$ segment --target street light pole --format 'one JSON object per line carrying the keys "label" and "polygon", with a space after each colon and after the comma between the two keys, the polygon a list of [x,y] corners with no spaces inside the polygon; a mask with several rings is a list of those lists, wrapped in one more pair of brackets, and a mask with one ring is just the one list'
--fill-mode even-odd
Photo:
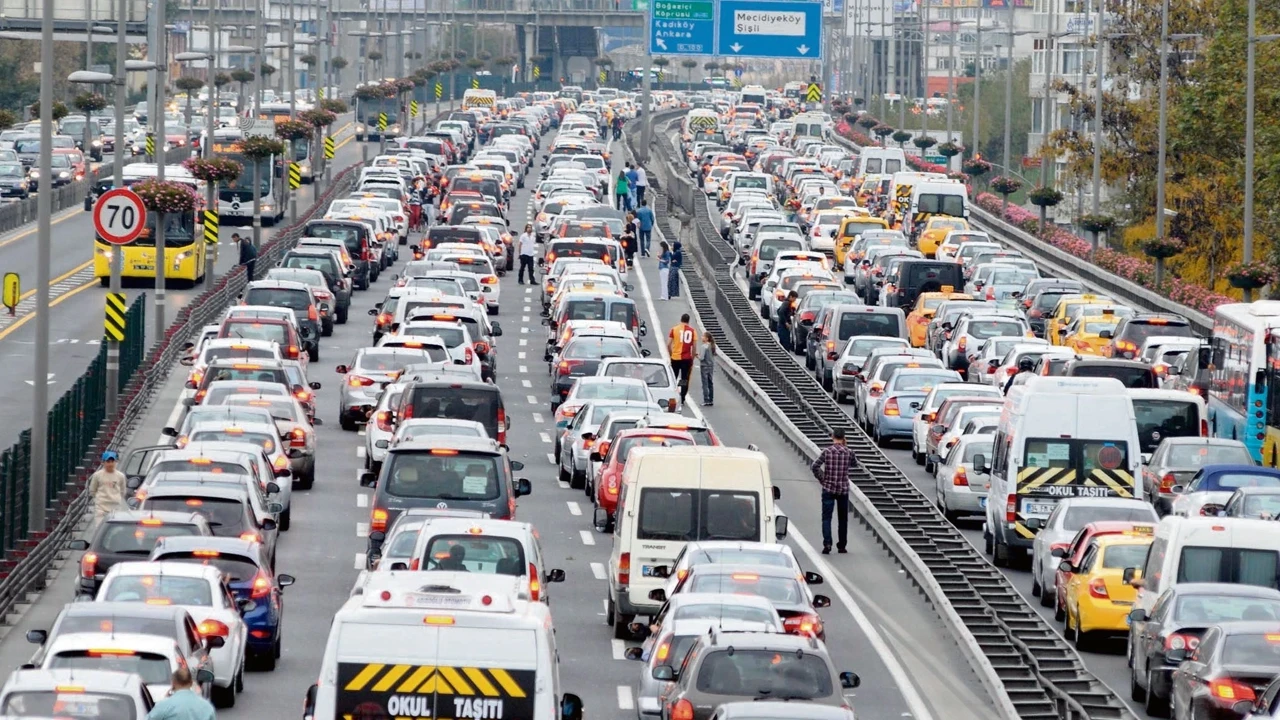
{"label": "street light pole", "polygon": [[[1005,71],[1006,79],[1004,106],[1004,115],[1002,163],[1006,173],[1011,172],[1011,135],[1012,113],[1012,94],[1014,69],[1013,62],[1014,40],[1014,23],[1013,2],[1008,2],[1006,65]],[[1007,218],[1008,195],[1002,192],[1002,219]]]}
{"label": "street light pole", "polygon": [[[128,0],[117,0],[117,28],[114,112],[115,134],[113,146],[113,188],[123,187],[123,173],[125,145],[124,108],[127,98],[127,60],[128,48],[126,28],[126,20],[128,12]],[[106,375],[106,412],[108,417],[114,417],[118,407],[120,352],[119,341],[111,340],[107,344]],[[111,243],[109,263],[109,293],[121,292],[122,258],[120,246]]]}
{"label": "street light pole", "polygon": [[[1160,45],[1158,55],[1160,63],[1159,89],[1158,147],[1157,188],[1155,224],[1156,240],[1163,239],[1165,232],[1164,207],[1165,203],[1166,155],[1167,123],[1168,66],[1167,47],[1169,40],[1169,0],[1162,0]],[[1248,187],[1246,182],[1246,193]]]}
{"label": "street light pole", "polygon": [[[53,72],[54,65],[53,36],[54,0],[42,0],[42,27],[40,87],[40,138],[38,166],[44,186],[38,194],[38,253],[36,286],[37,320],[33,391],[30,469],[28,496],[28,527],[31,532],[42,532],[46,529],[48,416],[48,381],[50,326],[49,318],[50,306],[52,178],[52,136]],[[124,20],[121,16],[122,33]]]}
{"label": "street light pole", "polygon": [[[1255,34],[1256,30],[1256,0],[1248,0],[1246,70],[1245,150],[1243,238],[1242,261],[1247,263],[1253,260],[1255,143],[1256,46],[1258,39]],[[1251,290],[1244,289],[1244,299],[1247,302],[1251,301]],[[1162,134],[1160,159],[1163,163],[1164,146]],[[1164,120],[1163,104],[1160,119]],[[1163,189],[1163,171],[1160,176]]]}
{"label": "street light pole", "polygon": [[[265,53],[266,14],[264,0],[258,0],[257,5],[259,22],[255,30],[256,62],[256,97],[250,118],[255,119],[262,114],[265,81],[262,72]],[[253,183],[253,205],[252,232],[255,251],[261,249],[261,232],[262,228],[260,160],[256,158],[250,158],[254,164]],[[272,170],[270,161],[268,160],[268,173]],[[249,281],[255,279],[250,276]]]}
{"label": "street light pole", "polygon": [[[165,23],[165,3],[161,1],[155,5],[158,45],[156,51],[154,77],[156,105],[150,109],[154,115],[156,158],[156,181],[161,183],[165,182],[165,166],[167,158],[166,139],[166,93],[169,32]],[[165,234],[166,230],[164,213],[157,213],[154,237],[155,247],[154,324],[153,342],[162,339],[166,330],[165,305],[165,272],[167,263]]]}
{"label": "street light pole", "polygon": [[980,125],[980,110],[981,106],[980,97],[982,63],[984,58],[984,52],[982,38],[982,24],[981,11],[976,21],[976,46],[974,74],[973,114],[972,135],[969,144],[971,158],[978,156],[980,143],[979,135]]}

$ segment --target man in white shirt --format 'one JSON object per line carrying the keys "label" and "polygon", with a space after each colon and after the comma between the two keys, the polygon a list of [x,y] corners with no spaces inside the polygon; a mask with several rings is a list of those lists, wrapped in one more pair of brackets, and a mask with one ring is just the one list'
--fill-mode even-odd
{"label": "man in white shirt", "polygon": [[518,274],[518,284],[524,284],[525,271],[528,270],[529,282],[535,285],[536,279],[534,272],[534,258],[536,250],[536,238],[531,224],[527,224],[523,233],[519,236],[517,249],[520,263]]}
{"label": "man in white shirt", "polygon": [[640,202],[644,201],[647,188],[647,175],[643,167],[637,164],[636,167],[637,178],[636,183],[637,208]]}

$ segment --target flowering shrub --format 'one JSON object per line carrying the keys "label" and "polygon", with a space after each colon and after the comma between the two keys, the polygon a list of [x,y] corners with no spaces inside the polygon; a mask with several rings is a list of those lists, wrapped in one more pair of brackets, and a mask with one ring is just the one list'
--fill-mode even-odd
{"label": "flowering shrub", "polygon": [[393,81],[392,83],[397,94],[410,92],[417,86],[413,79],[409,78],[402,78]]}
{"label": "flowering shrub", "polygon": [[1142,249],[1145,254],[1150,257],[1159,259],[1170,258],[1182,252],[1186,246],[1184,239],[1173,237],[1164,237],[1162,238],[1155,238],[1147,241],[1142,244]]}
{"label": "flowering shrub", "polygon": [[243,169],[241,164],[228,158],[216,157],[207,159],[199,158],[192,158],[181,163],[195,178],[210,183],[218,183],[232,180],[238,177]]}
{"label": "flowering shrub", "polygon": [[884,137],[893,133],[894,133],[894,128],[884,123],[881,123],[871,128],[871,132],[883,140]]}
{"label": "flowering shrub", "polygon": [[937,144],[937,141],[932,137],[925,135],[914,137],[912,143],[923,151]]}
{"label": "flowering shrub", "polygon": [[162,213],[178,213],[191,212],[197,207],[199,200],[194,190],[187,185],[169,181],[146,180],[135,184],[130,187],[141,199],[145,208],[151,212]]}
{"label": "flowering shrub", "polygon": [[992,165],[988,162],[979,158],[972,158],[962,163],[962,168],[964,172],[972,176],[981,176],[991,171]]}
{"label": "flowering shrub", "polygon": [[892,135],[893,140],[901,144],[910,140],[913,136],[911,132],[904,130],[897,130]]}
{"label": "flowering shrub", "polygon": [[938,145],[935,149],[938,153],[948,158],[953,157],[962,153],[964,149],[961,145],[953,142],[947,142]]}
{"label": "flowering shrub", "polygon": [[277,137],[287,140],[295,140],[309,138],[314,132],[314,128],[310,123],[299,120],[291,119],[276,122],[275,131]]}
{"label": "flowering shrub", "polygon": [[1087,214],[1080,218],[1079,223],[1085,231],[1093,233],[1109,232],[1115,225],[1115,220],[1111,216],[1103,214]]}
{"label": "flowering shrub", "polygon": [[992,189],[998,193],[1006,196],[1018,192],[1022,185],[1020,181],[1011,177],[1001,175],[993,179],[990,184]]}
{"label": "flowering shrub", "polygon": [[867,114],[862,116],[858,121],[857,124],[869,130],[880,124],[879,120]]}
{"label": "flowering shrub", "polygon": [[1261,261],[1252,261],[1247,263],[1241,263],[1234,265],[1227,269],[1227,276],[1233,287],[1244,289],[1256,289],[1274,283],[1277,278],[1276,270],[1270,265]]}
{"label": "flowering shrub", "polygon": [[1060,203],[1063,199],[1063,194],[1055,188],[1046,186],[1040,186],[1031,190],[1028,194],[1028,198],[1032,204],[1041,207],[1053,207]]}
{"label": "flowering shrub", "polygon": [[346,113],[348,110],[346,103],[338,99],[330,98],[325,98],[318,101],[316,104],[317,109],[337,114]]}
{"label": "flowering shrub", "polygon": [[299,120],[316,128],[328,126],[335,122],[337,118],[336,114],[326,109],[318,109],[306,110],[299,113]]}
{"label": "flowering shrub", "polygon": [[256,135],[248,135],[239,144],[244,155],[251,158],[262,159],[281,154],[285,151],[283,142],[266,136]]}

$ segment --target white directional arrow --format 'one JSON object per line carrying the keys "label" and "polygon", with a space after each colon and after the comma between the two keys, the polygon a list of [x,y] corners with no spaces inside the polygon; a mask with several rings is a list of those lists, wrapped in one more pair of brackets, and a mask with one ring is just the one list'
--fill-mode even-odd
{"label": "white directional arrow", "polygon": [[667,46],[662,38],[655,38],[655,42],[658,47],[663,50],[667,50]]}
{"label": "white directional arrow", "polygon": [[729,47],[733,52],[737,53],[741,51],[743,47],[739,43],[735,43]]}
{"label": "white directional arrow", "polygon": [[[54,376],[55,378],[55,373],[47,373],[47,384],[51,385],[55,383]],[[34,386],[34,380],[26,380],[25,382],[29,385]]]}
{"label": "white directional arrow", "polygon": [[807,45],[802,44],[802,45],[797,47],[797,51],[802,55],[806,55],[809,50]]}

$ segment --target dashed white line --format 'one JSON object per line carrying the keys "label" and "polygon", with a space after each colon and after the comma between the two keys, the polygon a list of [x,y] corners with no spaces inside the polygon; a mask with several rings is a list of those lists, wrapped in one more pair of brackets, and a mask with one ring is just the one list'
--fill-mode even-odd
{"label": "dashed white line", "polygon": [[534,413],[530,414],[535,424],[543,424],[543,416],[539,413]]}
{"label": "dashed white line", "polygon": [[366,435],[366,428],[362,426],[358,431],[358,435],[362,437]]}
{"label": "dashed white line", "polygon": [[367,508],[369,504],[369,500],[370,498],[369,494],[363,493],[358,493],[357,496],[356,504],[358,508]]}
{"label": "dashed white line", "polygon": [[523,387],[527,388],[531,388],[532,386],[531,380],[526,379],[521,380]]}
{"label": "dashed white line", "polygon": [[[530,322],[530,316],[526,315],[523,315],[521,319],[522,322],[526,323]],[[527,306],[525,309],[528,310]]]}
{"label": "dashed white line", "polygon": [[356,523],[356,533],[357,537],[362,538],[367,538],[369,533],[369,529],[370,527],[369,523]]}
{"label": "dashed white line", "polygon": [[550,444],[552,440],[550,436],[547,432],[540,432],[539,435],[542,442]]}
{"label": "dashed white line", "polygon": [[[546,456],[549,463],[554,465],[558,463],[553,453],[547,453]],[[566,482],[563,487],[568,487]]]}
{"label": "dashed white line", "polygon": [[519,341],[519,345],[523,347],[523,346],[527,346],[527,339],[523,338],[522,337]]}
{"label": "dashed white line", "polygon": [[528,369],[526,365],[520,365],[519,368],[519,373],[524,374],[528,373]]}
{"label": "dashed white line", "polygon": [[520,329],[522,334],[528,334],[529,330],[530,329],[526,326],[522,326]]}
{"label": "dashed white line", "polygon": [[366,563],[366,553],[362,552],[356,552],[354,559],[354,570],[361,570],[365,569]]}
{"label": "dashed white line", "polygon": [[595,562],[591,562],[590,565],[594,577],[598,580],[605,580],[607,576],[603,563]]}
{"label": "dashed white line", "polygon": [[580,530],[580,536],[582,541],[584,545],[591,546],[595,545],[595,540],[593,535],[591,531],[585,530]]}
{"label": "dashed white line", "polygon": [[527,399],[530,404],[537,405],[538,403],[537,397],[533,395],[529,395],[528,394]]}
{"label": "dashed white line", "polygon": [[626,645],[624,641],[619,639],[612,639],[611,642],[613,659],[618,660],[625,660],[625,655]]}
{"label": "dashed white line", "polygon": [[366,447],[363,445],[358,445],[356,451],[357,457],[362,460],[366,458]]}
{"label": "dashed white line", "polygon": [[634,704],[631,687],[624,685],[619,685],[617,688],[617,698],[619,709],[626,711],[634,710]]}
{"label": "dashed white line", "polygon": [[567,501],[566,503],[569,511],[571,515],[576,516],[582,516],[582,511],[580,506],[577,502],[571,501]]}
{"label": "dashed white line", "polygon": [[518,354],[518,359],[522,360],[526,359],[526,352],[524,351],[519,351]]}

